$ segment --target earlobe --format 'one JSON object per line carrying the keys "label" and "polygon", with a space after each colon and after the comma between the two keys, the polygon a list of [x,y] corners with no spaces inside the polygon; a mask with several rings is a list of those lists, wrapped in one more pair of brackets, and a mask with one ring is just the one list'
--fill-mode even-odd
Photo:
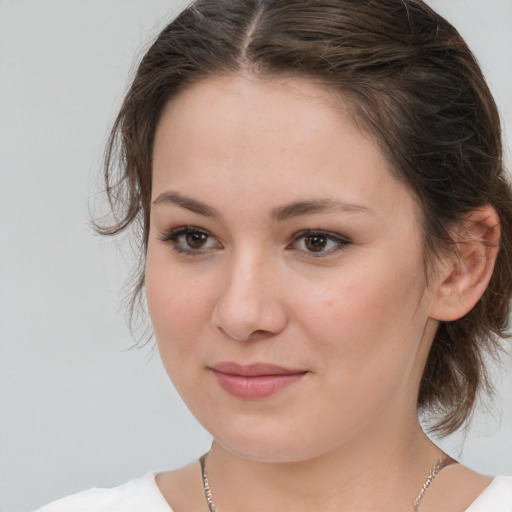
{"label": "earlobe", "polygon": [[500,232],[499,216],[492,206],[483,206],[469,213],[453,230],[453,237],[457,251],[446,256],[442,264],[433,305],[431,309],[431,318],[440,321],[454,321],[464,316],[474,307],[484,292],[492,276],[499,248]]}

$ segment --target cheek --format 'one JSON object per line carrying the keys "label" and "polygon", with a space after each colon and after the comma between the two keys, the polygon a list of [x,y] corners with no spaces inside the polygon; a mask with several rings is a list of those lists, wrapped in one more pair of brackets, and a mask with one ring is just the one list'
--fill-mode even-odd
{"label": "cheek", "polygon": [[421,339],[424,323],[427,317],[421,305],[423,281],[411,265],[403,265],[392,272],[387,268],[377,266],[367,267],[353,265],[337,275],[320,289],[313,282],[309,289],[303,290],[302,298],[297,303],[297,307],[300,312],[298,316],[302,321],[317,349],[325,353],[327,361],[342,361],[349,374],[354,375],[366,368],[370,371],[379,373],[387,366],[382,364],[383,357],[390,361],[392,365],[404,364],[404,359],[410,356]]}
{"label": "cheek", "polygon": [[168,375],[180,395],[188,403],[187,394],[195,388],[200,376],[198,361],[198,340],[202,339],[201,330],[204,323],[200,318],[204,315],[201,297],[198,293],[196,287],[184,282],[176,274],[157,272],[151,267],[146,276],[146,291],[148,307],[161,360]]}
{"label": "cheek", "polygon": [[[311,293],[311,300],[300,304],[303,329],[308,332],[309,353],[319,356],[319,386],[314,393],[324,396],[324,402],[340,405],[330,412],[349,432],[388,408],[395,410],[392,405],[401,400],[413,403],[416,391],[418,351],[422,337],[424,324],[424,313],[420,313],[417,307],[420,294],[418,279],[405,279],[403,272],[381,279],[375,273],[365,272],[366,279],[360,274],[352,273],[351,277],[333,283],[317,294]],[[324,412],[314,406],[310,412],[313,417],[321,417]],[[338,434],[334,431],[333,438]]]}
{"label": "cheek", "polygon": [[205,292],[209,288],[202,280],[194,278],[175,267],[170,268],[168,258],[149,248],[148,253],[145,272],[145,287],[148,307],[156,338],[163,360],[166,354],[175,351],[190,350],[193,346],[194,335],[207,318],[208,298]]}

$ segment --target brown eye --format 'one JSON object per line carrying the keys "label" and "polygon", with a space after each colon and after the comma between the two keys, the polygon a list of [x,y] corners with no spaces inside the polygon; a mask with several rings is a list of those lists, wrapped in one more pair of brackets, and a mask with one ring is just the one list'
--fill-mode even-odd
{"label": "brown eye", "polygon": [[192,249],[200,249],[205,245],[208,240],[208,236],[204,233],[200,232],[190,232],[185,235],[186,244]]}
{"label": "brown eye", "polygon": [[312,252],[320,252],[326,249],[328,241],[327,237],[320,235],[311,235],[304,237],[304,243],[307,249]]}
{"label": "brown eye", "polygon": [[198,255],[210,253],[211,251],[223,249],[222,243],[210,233],[199,228],[185,226],[173,229],[168,233],[163,234],[158,238],[165,243],[169,243],[174,251],[189,255]]}
{"label": "brown eye", "polygon": [[351,244],[351,241],[335,233],[320,231],[304,231],[297,234],[293,243],[288,247],[310,256],[320,257],[332,255],[344,249]]}

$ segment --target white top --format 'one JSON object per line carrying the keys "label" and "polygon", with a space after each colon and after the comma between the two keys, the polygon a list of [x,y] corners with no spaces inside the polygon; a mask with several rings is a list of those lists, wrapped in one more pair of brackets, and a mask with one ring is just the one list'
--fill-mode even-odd
{"label": "white top", "polygon": [[[61,499],[51,503],[37,510],[36,512],[173,512],[161,493],[156,483],[155,478],[156,473],[152,472],[143,477],[128,482],[120,486],[108,489],[102,488],[93,488]],[[512,476],[497,476],[477,499],[465,512],[512,512]]]}

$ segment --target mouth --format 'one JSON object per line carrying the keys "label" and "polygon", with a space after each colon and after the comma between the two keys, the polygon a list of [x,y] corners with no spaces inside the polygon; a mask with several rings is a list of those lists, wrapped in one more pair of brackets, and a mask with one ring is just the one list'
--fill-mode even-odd
{"label": "mouth", "polygon": [[235,397],[250,400],[262,399],[269,397],[293,384],[303,378],[308,372],[303,370],[291,369],[269,364],[260,363],[248,365],[241,365],[231,362],[225,362],[216,365],[210,368],[217,380],[220,386],[227,392]]}

